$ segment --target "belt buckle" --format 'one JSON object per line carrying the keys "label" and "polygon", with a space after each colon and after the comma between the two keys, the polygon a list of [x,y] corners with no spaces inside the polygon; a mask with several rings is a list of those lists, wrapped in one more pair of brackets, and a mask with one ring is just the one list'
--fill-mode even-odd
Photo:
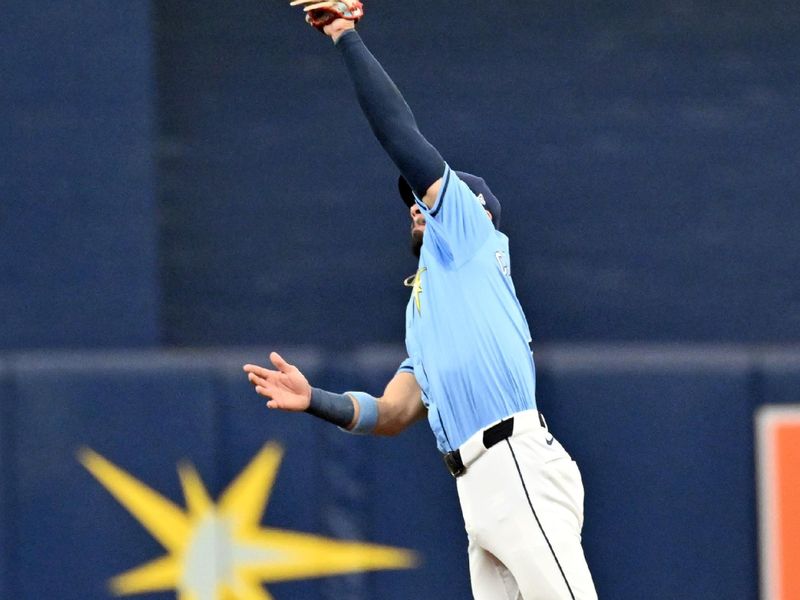
{"label": "belt buckle", "polygon": [[443,459],[450,473],[454,478],[458,478],[466,472],[466,468],[461,458],[459,449],[451,452],[444,454]]}

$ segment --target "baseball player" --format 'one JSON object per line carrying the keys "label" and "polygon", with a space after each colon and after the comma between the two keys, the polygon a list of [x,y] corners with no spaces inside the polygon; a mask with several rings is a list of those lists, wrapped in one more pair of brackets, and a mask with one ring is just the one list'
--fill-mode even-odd
{"label": "baseball player", "polygon": [[535,373],[528,325],[514,290],[507,237],[500,230],[500,204],[482,178],[452,170],[437,151],[422,135],[403,97],[354,29],[362,15],[364,7],[356,0],[329,1],[295,0],[292,5],[305,5],[306,20],[333,40],[355,87],[357,98],[372,130],[401,173],[400,194],[410,211],[412,240],[419,262],[417,272],[405,282],[412,289],[406,312],[406,346],[408,355],[379,398],[358,390],[339,394],[311,387],[301,371],[274,352],[270,355],[274,370],[251,364],[243,366],[257,393],[268,398],[268,408],[308,412],[355,434],[395,435],[426,415],[448,469],[455,478],[469,543],[468,549],[472,590],[476,600],[516,600],[597,599],[582,549],[583,487],[577,465],[548,430],[535,402]]}

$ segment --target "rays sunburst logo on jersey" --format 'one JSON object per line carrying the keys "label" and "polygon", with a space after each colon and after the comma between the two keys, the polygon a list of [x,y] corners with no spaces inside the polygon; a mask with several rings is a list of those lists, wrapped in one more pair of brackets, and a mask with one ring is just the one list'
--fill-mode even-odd
{"label": "rays sunburst logo on jersey", "polygon": [[140,523],[166,550],[167,554],[113,578],[108,584],[113,594],[123,596],[175,590],[178,600],[274,600],[263,584],[375,570],[413,568],[418,562],[417,554],[408,550],[365,543],[338,541],[314,535],[259,526],[284,452],[278,444],[267,444],[223,492],[216,503],[212,501],[196,469],[188,463],[179,464],[178,472],[186,505],[185,510],[92,450],[84,447],[79,453],[80,462]]}
{"label": "rays sunburst logo on jersey", "polygon": [[413,288],[412,289],[411,295],[418,314],[421,314],[421,295],[423,291],[422,282],[422,274],[427,271],[427,267],[420,267],[415,275],[407,277],[404,281],[404,286]]}

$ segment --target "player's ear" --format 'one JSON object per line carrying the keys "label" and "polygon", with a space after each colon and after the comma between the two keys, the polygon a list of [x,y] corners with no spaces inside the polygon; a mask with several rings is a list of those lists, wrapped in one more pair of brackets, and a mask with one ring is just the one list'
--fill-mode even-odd
{"label": "player's ear", "polygon": [[493,217],[490,211],[486,209],[485,210],[485,211],[487,215],[491,222],[492,219],[493,221]]}

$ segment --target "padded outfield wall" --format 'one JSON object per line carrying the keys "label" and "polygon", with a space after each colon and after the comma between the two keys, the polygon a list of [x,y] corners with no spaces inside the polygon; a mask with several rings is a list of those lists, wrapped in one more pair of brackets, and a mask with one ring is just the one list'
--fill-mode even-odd
{"label": "padded outfield wall", "polygon": [[[350,436],[311,417],[267,411],[245,381],[240,364],[265,356],[265,349],[217,352],[145,352],[8,355],[1,360],[0,466],[3,474],[0,538],[3,548],[0,581],[3,597],[27,600],[49,597],[61,600],[113,598],[107,587],[113,577],[171,553],[157,522],[172,523],[180,544],[205,549],[206,582],[222,577],[238,555],[222,527],[214,544],[195,546],[200,519],[182,530],[166,505],[186,513],[185,489],[194,489],[188,504],[206,515],[269,442],[282,447],[274,480],[263,474],[268,497],[244,494],[259,527],[387,546],[415,553],[415,564],[389,563],[406,568],[361,572],[364,563],[335,550],[345,563],[341,576],[327,577],[317,561],[299,575],[284,570],[262,580],[276,600],[327,598],[396,599],[469,596],[466,541],[453,483],[436,452],[431,433],[423,422],[393,440]],[[800,404],[800,352],[714,347],[564,346],[543,348],[538,352],[539,402],[554,432],[581,465],[586,491],[585,549],[601,598],[670,600],[753,599],[759,593],[753,415],[762,404]],[[333,389],[362,388],[377,393],[402,358],[401,349],[367,348],[355,353],[335,356],[307,349],[287,350],[284,355],[306,369],[312,381]],[[161,581],[166,590],[142,598],[173,598],[179,585],[189,585],[186,570],[199,559],[195,551],[193,561],[177,562]],[[110,463],[166,499],[149,505],[144,488],[123,486]],[[197,488],[187,484],[186,462],[192,463],[209,499],[204,513]],[[262,556],[262,566],[278,560],[279,552]],[[313,562],[314,550],[305,546],[301,560]]]}

